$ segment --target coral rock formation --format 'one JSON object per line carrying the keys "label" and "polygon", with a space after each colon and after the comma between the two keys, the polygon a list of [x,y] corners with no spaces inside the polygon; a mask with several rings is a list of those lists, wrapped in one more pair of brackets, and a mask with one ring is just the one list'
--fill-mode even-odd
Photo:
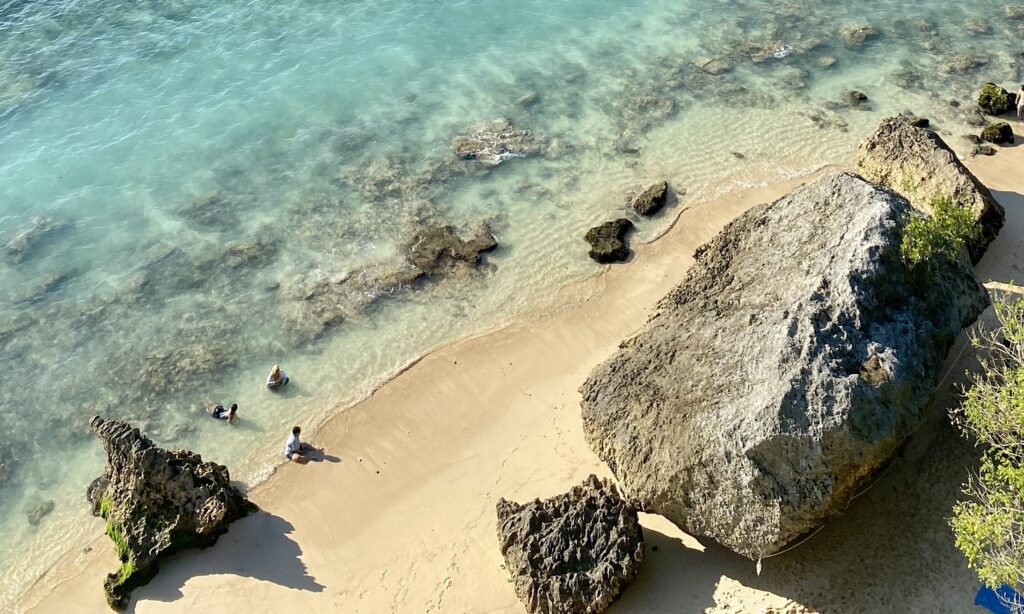
{"label": "coral rock formation", "polygon": [[181,450],[169,451],[156,446],[137,429],[117,420],[105,420],[95,415],[89,424],[107,453],[106,485],[97,493],[97,481],[90,485],[90,496],[99,498],[99,513],[107,522],[107,533],[114,543],[121,563],[120,570],[108,575],[104,583],[108,604],[115,609],[125,608],[132,590],[147,583],[157,573],[160,561],[181,549],[211,546],[232,522],[258,509],[231,484],[228,469],[215,463],[203,461],[197,453]]}
{"label": "coral rock formation", "polygon": [[501,498],[497,505],[499,543],[519,598],[532,614],[598,614],[607,608],[636,576],[644,554],[644,542],[636,511],[619,496],[614,486],[591,475],[585,482],[565,494],[520,505]]}

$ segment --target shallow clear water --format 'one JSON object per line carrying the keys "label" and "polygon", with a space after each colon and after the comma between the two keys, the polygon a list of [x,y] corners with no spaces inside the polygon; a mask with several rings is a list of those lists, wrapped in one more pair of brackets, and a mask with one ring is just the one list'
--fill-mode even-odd
{"label": "shallow clear water", "polygon": [[[952,146],[966,151],[966,105],[981,81],[1021,82],[1021,26],[990,0],[928,1],[728,0],[399,1],[187,1],[9,0],[0,7],[0,246],[32,228],[52,227],[41,239],[0,252],[0,356],[5,373],[0,416],[0,610],[45,567],[96,527],[85,519],[84,487],[102,471],[102,453],[86,427],[92,414],[130,419],[165,445],[189,447],[230,466],[234,476],[252,483],[273,467],[290,424],[315,425],[432,347],[493,327],[546,301],[564,284],[595,273],[581,238],[588,226],[624,214],[627,193],[665,177],[682,193],[674,210],[640,223],[637,239],[656,237],[679,210],[738,187],[805,173],[826,163],[848,163],[855,146],[883,116],[909,110],[932,118]],[[479,271],[396,288],[379,280],[403,265],[403,247],[419,228],[452,223],[468,232],[486,221],[501,243]],[[542,153],[489,167],[455,158],[450,142],[479,122],[504,117],[543,140]],[[241,424],[235,429],[204,417],[205,399],[240,403]],[[271,395],[261,385],[272,363],[281,363],[294,379],[286,394]],[[862,45],[844,43],[841,30],[871,24],[878,34]],[[864,90],[872,100],[868,110],[841,105],[846,90]],[[28,514],[49,500],[54,510],[33,525]]]}

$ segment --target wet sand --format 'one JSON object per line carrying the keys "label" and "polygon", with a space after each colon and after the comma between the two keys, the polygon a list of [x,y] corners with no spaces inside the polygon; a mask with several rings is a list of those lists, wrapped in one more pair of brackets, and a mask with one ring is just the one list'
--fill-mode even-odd
{"label": "wet sand", "polygon": [[[683,278],[695,248],[748,208],[786,193],[802,180],[741,192],[682,213],[674,228],[656,242],[639,248],[633,261],[564,291],[558,309],[521,318],[501,331],[459,342],[429,355],[377,391],[371,398],[339,413],[308,440],[323,450],[323,460],[303,466],[288,463],[250,494],[264,511],[238,522],[212,549],[180,554],[147,586],[137,590],[129,612],[171,611],[521,612],[497,547],[494,506],[500,496],[522,501],[562,492],[590,473],[610,475],[585,444],[579,413],[579,387],[589,371],[643,324],[655,302]],[[972,355],[963,335],[954,349],[931,419],[869,490],[855,500],[848,513],[790,552],[766,560],[760,577],[751,562],[712,544],[702,545],[657,516],[643,516],[648,552],[640,575],[610,612],[846,612],[850,611],[971,612],[976,580],[955,548],[945,520],[975,454],[944,418]],[[1007,225],[977,268],[982,279],[1004,284],[1023,278],[1024,250],[1018,241],[1024,230],[1024,152],[1017,146],[968,163],[1007,209]],[[35,612],[104,612],[102,577],[117,565],[98,518],[91,550],[73,557],[41,579],[21,603],[21,610],[36,602]]]}

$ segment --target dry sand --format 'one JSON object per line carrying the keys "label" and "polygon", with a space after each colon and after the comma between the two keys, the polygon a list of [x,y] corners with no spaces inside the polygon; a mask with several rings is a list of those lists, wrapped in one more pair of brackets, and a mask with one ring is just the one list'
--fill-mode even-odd
{"label": "dry sand", "polygon": [[[371,398],[339,414],[309,440],[324,449],[326,460],[302,466],[286,464],[250,495],[264,511],[238,522],[212,549],[179,554],[148,586],[136,590],[130,612],[521,612],[497,548],[494,507],[499,496],[522,501],[564,491],[590,473],[609,475],[582,438],[578,389],[590,370],[642,325],[654,303],[683,278],[694,249],[749,207],[778,197],[796,186],[797,181],[735,194],[683,213],[672,230],[655,243],[640,248],[634,261],[567,290],[560,310],[521,318],[503,330],[461,342],[431,354],[386,385]],[[945,520],[975,453],[948,424],[944,409],[955,402],[954,387],[972,359],[963,336],[951,354],[950,376],[941,388],[933,416],[902,454],[842,517],[790,552],[765,560],[760,577],[749,561],[712,544],[702,545],[657,516],[643,516],[648,553],[639,577],[610,612],[971,612],[976,580],[955,548]],[[977,268],[982,278],[1004,283],[1023,278],[1024,194],[1024,149],[1008,147],[993,158],[975,158],[969,164],[1007,209],[1007,225]],[[78,555],[39,581],[21,603],[37,612],[104,612],[102,577],[117,565],[98,519],[92,550]]]}

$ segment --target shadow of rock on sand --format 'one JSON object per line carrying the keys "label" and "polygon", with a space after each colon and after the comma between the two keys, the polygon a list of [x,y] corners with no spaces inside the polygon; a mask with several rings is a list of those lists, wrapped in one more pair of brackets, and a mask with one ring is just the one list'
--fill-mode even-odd
{"label": "shadow of rock on sand", "polygon": [[190,578],[209,575],[234,575],[253,578],[293,589],[322,593],[324,587],[309,575],[300,557],[302,553],[300,546],[287,536],[294,530],[294,526],[283,518],[261,511],[234,523],[226,534],[222,536],[214,546],[204,550],[185,550],[161,566],[161,570],[149,584],[135,591],[127,611],[134,613],[138,602],[149,600],[171,602],[182,597],[181,589]]}
{"label": "shadow of rock on sand", "polygon": [[[934,417],[904,453],[846,512],[793,551],[764,560],[762,574],[758,576],[753,562],[711,542],[701,549],[688,547],[668,524],[644,528],[648,551],[640,575],[610,612],[614,614],[649,612],[697,613],[706,611],[753,612],[970,612],[978,580],[955,547],[946,520],[975,457],[974,449],[941,417]],[[766,609],[751,598],[749,590],[739,591],[741,585],[781,597],[772,601],[779,609]]]}

